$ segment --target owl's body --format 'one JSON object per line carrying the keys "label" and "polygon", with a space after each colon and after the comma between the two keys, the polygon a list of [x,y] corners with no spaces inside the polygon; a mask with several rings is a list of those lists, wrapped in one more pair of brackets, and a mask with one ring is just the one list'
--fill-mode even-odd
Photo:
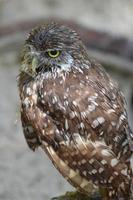
{"label": "owl's body", "polygon": [[[32,32],[27,41],[28,47],[30,46],[30,52],[36,56],[40,61],[36,68],[34,75],[28,69],[26,53],[24,53],[24,58],[25,70],[20,73],[19,84],[21,104],[21,116],[24,133],[28,144],[31,149],[35,150],[36,147],[41,146],[48,155],[55,166],[68,181],[81,192],[90,193],[99,188],[105,188],[107,193],[106,198],[111,200],[122,199],[133,199],[132,194],[132,164],[133,136],[128,124],[124,98],[117,86],[107,74],[100,65],[91,60],[88,56],[85,48],[75,32],[63,26],[53,25],[36,29]],[[41,59],[49,49],[55,50],[60,49],[62,58],[49,58]],[[33,66],[29,66],[31,71]]]}

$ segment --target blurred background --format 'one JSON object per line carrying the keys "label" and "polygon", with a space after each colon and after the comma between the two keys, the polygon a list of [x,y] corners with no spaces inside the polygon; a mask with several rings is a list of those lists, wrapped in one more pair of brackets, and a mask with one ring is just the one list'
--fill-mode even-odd
{"label": "blurred background", "polygon": [[126,97],[130,123],[133,128],[133,0],[92,0],[22,0],[0,0],[0,136],[1,134],[0,144],[0,199],[5,200],[46,200],[64,193],[66,191],[73,189],[60,175],[43,152],[39,150],[34,153],[28,148],[23,135],[20,121],[19,106],[19,101],[17,83],[17,77],[20,65],[18,60],[19,52],[30,29],[39,24],[42,24],[49,20],[53,19],[73,27],[81,36],[88,49],[89,55],[100,61],[109,72],[120,85]]}

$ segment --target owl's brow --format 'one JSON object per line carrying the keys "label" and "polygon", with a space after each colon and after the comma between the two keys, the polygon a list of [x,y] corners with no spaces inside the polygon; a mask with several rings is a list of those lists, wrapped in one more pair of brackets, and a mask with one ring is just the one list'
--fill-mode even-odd
{"label": "owl's brow", "polygon": [[46,53],[46,51],[41,50],[43,51],[38,51],[34,50],[36,51],[30,50],[32,51],[28,51],[26,54],[32,57],[33,56],[39,56],[41,52],[42,53]]}
{"label": "owl's brow", "polygon": [[31,45],[27,45],[25,46],[29,48],[29,49],[27,53],[27,54],[32,55],[38,55],[38,53],[45,52],[44,50],[40,50],[42,51],[34,49],[35,48]]}
{"label": "owl's brow", "polygon": [[31,52],[28,52],[25,54],[33,56],[34,55],[38,55],[38,52],[34,51],[29,51]]}
{"label": "owl's brow", "polygon": [[[28,52],[27,55],[33,55],[31,56],[36,55],[38,56],[39,55],[35,53],[37,52],[30,53],[32,52]],[[40,62],[38,66],[41,66],[39,65],[43,64],[44,60],[42,60],[44,59],[40,60]],[[25,58],[25,62],[27,62],[29,59],[30,58]]]}
{"label": "owl's brow", "polygon": [[58,48],[51,48],[44,50],[40,50],[30,51],[29,53],[33,54],[44,53],[48,51],[55,50],[61,50]]}

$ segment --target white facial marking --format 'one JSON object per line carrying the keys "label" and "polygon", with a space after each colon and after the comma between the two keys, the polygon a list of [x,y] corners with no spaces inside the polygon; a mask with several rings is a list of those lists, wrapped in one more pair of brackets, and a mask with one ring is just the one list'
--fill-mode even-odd
{"label": "white facial marking", "polygon": [[69,54],[67,57],[67,63],[63,63],[59,66],[61,66],[61,70],[68,71],[69,71],[72,66],[73,60],[73,59]]}

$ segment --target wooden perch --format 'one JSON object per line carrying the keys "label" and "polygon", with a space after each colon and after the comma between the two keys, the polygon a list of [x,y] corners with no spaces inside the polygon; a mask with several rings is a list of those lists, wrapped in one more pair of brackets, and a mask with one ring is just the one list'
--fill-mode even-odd
{"label": "wooden perch", "polygon": [[78,192],[67,192],[66,194],[58,197],[53,198],[50,200],[102,200],[99,194],[97,194],[97,193],[92,196],[88,196]]}

